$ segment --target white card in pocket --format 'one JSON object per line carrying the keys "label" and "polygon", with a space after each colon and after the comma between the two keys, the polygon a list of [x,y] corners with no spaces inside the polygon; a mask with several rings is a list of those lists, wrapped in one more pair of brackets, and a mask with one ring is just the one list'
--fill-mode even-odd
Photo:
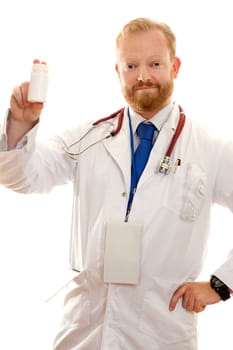
{"label": "white card in pocket", "polygon": [[141,246],[141,240],[142,224],[138,223],[113,222],[109,222],[106,226],[105,251],[104,258],[104,282],[108,283],[131,284],[137,285],[139,279],[140,260]]}

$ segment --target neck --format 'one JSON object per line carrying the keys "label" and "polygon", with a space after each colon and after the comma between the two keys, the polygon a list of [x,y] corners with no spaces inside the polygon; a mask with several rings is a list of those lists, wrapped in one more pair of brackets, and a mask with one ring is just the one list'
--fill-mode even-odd
{"label": "neck", "polygon": [[151,111],[143,111],[134,109],[135,112],[143,117],[144,119],[149,120],[152,118],[159,112],[168,105],[171,101],[170,99],[169,101],[165,101],[167,102],[165,103],[159,107],[154,109]]}

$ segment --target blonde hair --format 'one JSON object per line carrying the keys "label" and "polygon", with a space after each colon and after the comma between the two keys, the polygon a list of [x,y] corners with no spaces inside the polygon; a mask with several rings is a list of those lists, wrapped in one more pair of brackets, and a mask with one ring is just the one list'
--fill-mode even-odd
{"label": "blonde hair", "polygon": [[161,31],[165,36],[170,50],[170,56],[172,60],[175,57],[176,53],[176,37],[169,26],[166,24],[162,22],[158,22],[148,18],[138,18],[129,22],[125,25],[117,36],[116,39],[116,45],[117,49],[120,41],[120,40],[127,36],[127,35],[137,33],[144,32],[148,31],[152,29],[157,29]]}

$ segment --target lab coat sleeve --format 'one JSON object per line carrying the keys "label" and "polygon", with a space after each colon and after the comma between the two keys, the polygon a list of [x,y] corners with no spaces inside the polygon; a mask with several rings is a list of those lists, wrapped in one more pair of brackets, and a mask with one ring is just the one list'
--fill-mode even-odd
{"label": "lab coat sleeve", "polygon": [[233,291],[233,249],[230,253],[228,258],[227,261],[222,264],[219,268],[215,270],[213,274],[215,275],[222,281]]}
{"label": "lab coat sleeve", "polygon": [[215,181],[214,192],[214,202],[219,204],[230,209],[233,214],[233,142],[229,141],[225,141],[225,144],[221,148],[221,152],[218,158],[219,160],[217,165],[217,169]]}
{"label": "lab coat sleeve", "polygon": [[[7,127],[7,123],[9,115],[9,110],[7,110],[6,115],[1,126],[0,127],[0,152],[7,151],[7,131],[6,133]],[[37,133],[38,127],[39,124],[37,123],[35,127],[34,127],[26,134],[21,139],[16,146],[15,149],[19,149],[21,148],[27,143],[29,147],[31,141],[33,143],[35,139]]]}
{"label": "lab coat sleeve", "polygon": [[63,149],[62,137],[55,137],[45,144],[44,143],[36,142],[36,137],[39,123],[26,134],[19,142],[15,149],[7,151],[7,140],[6,131],[7,115],[1,127],[0,142],[0,184],[1,184],[17,192],[26,193],[47,193],[56,185],[61,185],[67,183],[72,180],[74,164],[66,155]]}
{"label": "lab coat sleeve", "polygon": [[[229,208],[233,214],[233,141],[225,141],[224,147],[222,149],[221,155],[219,159],[218,169],[216,175],[214,197],[214,202],[215,202],[225,207]],[[228,259],[215,271],[212,273],[215,275],[225,283],[229,288],[233,290],[233,249],[228,256]]]}

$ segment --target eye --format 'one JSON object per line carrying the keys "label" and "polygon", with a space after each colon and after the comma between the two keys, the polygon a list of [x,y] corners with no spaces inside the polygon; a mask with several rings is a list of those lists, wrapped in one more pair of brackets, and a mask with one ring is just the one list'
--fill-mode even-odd
{"label": "eye", "polygon": [[135,69],[135,64],[127,64],[127,68],[128,70],[132,70]]}
{"label": "eye", "polygon": [[161,62],[157,61],[155,62],[153,62],[152,65],[154,68],[159,68],[161,66]]}

